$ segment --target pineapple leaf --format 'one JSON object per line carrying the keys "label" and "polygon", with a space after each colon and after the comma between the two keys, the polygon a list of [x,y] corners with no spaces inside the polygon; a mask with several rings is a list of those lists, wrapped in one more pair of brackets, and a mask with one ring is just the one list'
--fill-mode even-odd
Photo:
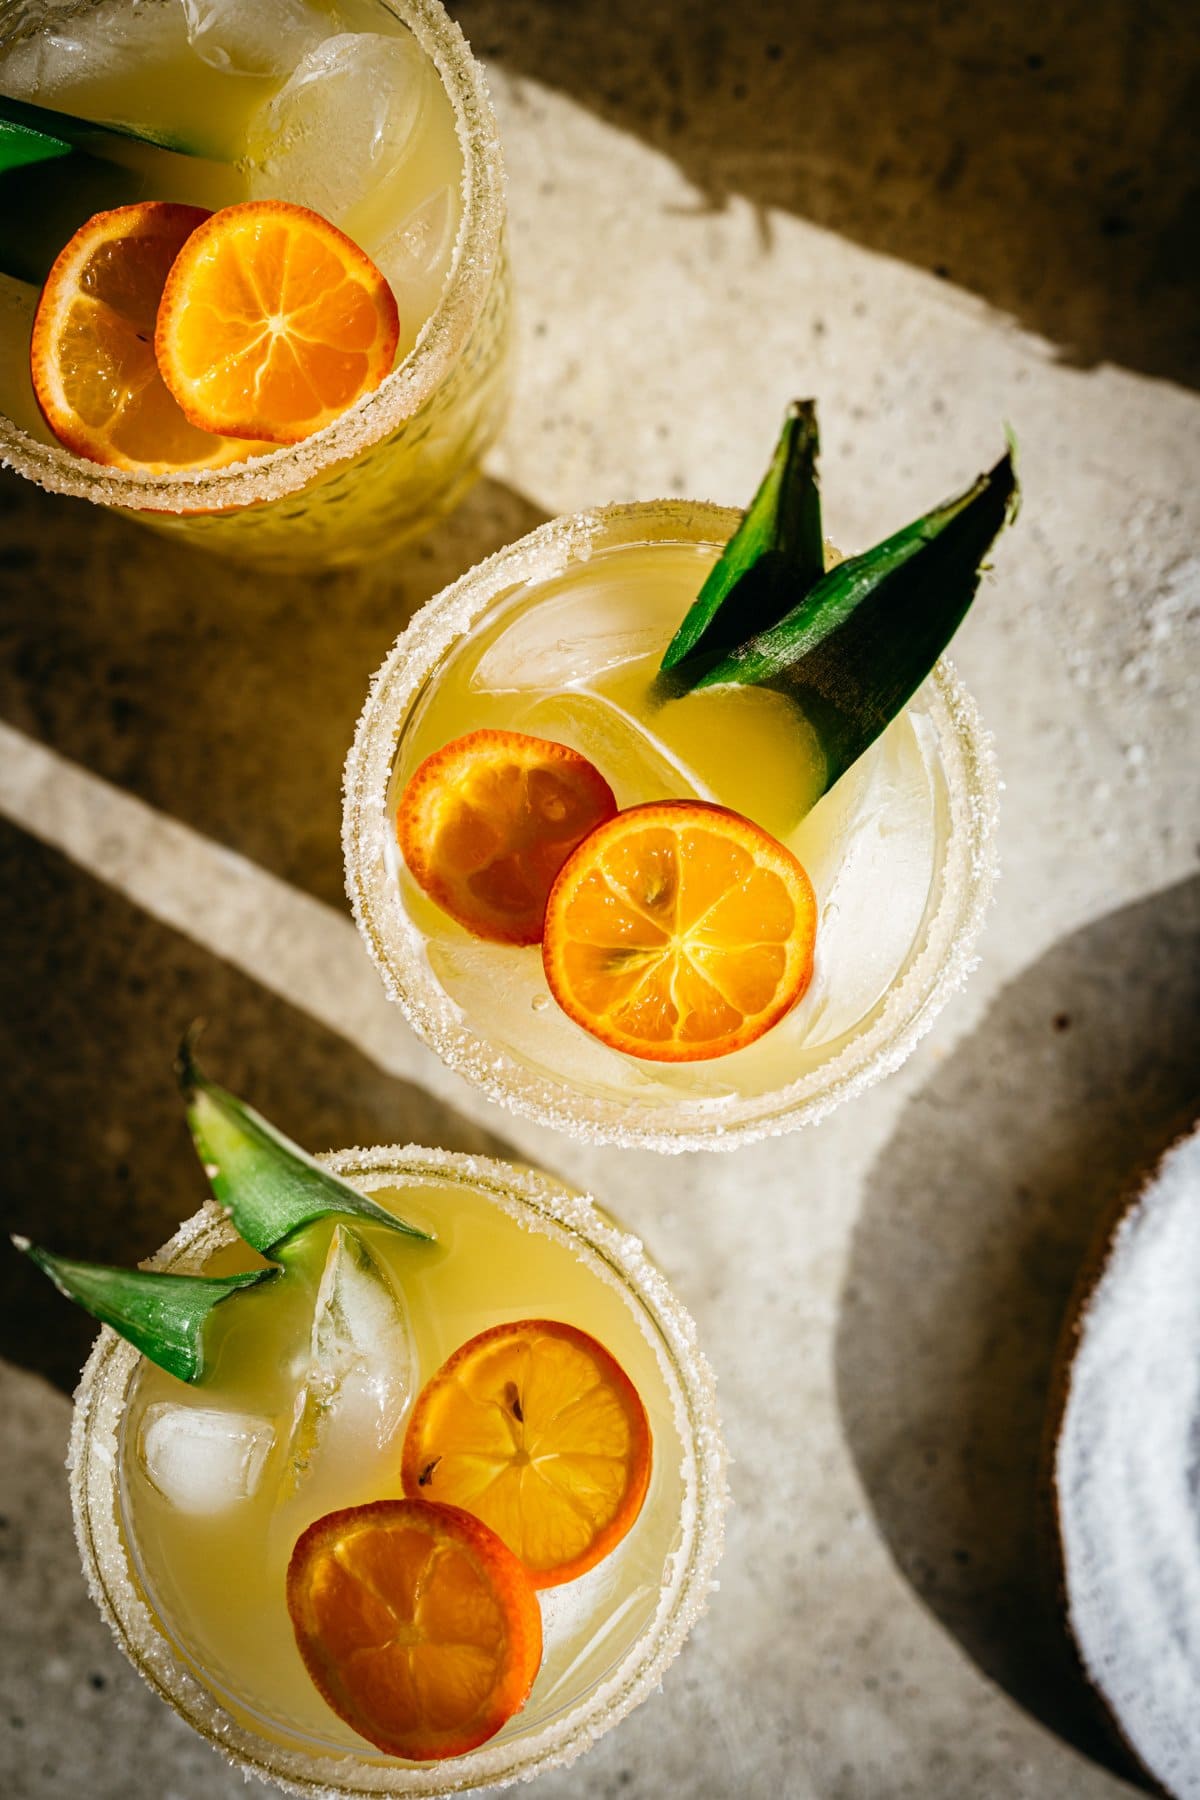
{"label": "pineapple leaf", "polygon": [[62,111],[0,95],[0,173],[35,162],[57,159],[77,149],[103,154],[106,146],[117,140],[135,140],[185,154],[197,154],[189,146],[172,136],[117,123],[106,123],[78,117]]}
{"label": "pineapple leaf", "polygon": [[818,469],[819,438],[815,401],[791,402],[770,466],[741,523],[725,547],[663,656],[662,673],[672,676],[669,689],[676,694],[696,685],[705,670],[748,638],[767,630],[792,609],[825,572]]}
{"label": "pineapple leaf", "polygon": [[826,761],[826,788],[831,787],[906,704],[933,667],[969,609],[995,537],[1016,515],[1020,499],[1011,433],[1006,455],[973,485],[859,556],[850,558],[826,572],[784,617],[767,629],[752,636],[699,673],[696,688],[731,683],[767,685],[786,693],[799,705],[817,733]]}
{"label": "pineapple leaf", "polygon": [[177,1069],[194,1143],[215,1197],[227,1210],[237,1231],[247,1243],[264,1254],[272,1253],[299,1228],[327,1214],[354,1215],[429,1242],[429,1234],[395,1216],[328,1171],[249,1106],[207,1079],[194,1060],[190,1040],[185,1039],[178,1056]]}
{"label": "pineapple leaf", "polygon": [[60,1292],[116,1331],[153,1362],[181,1380],[196,1383],[205,1373],[205,1325],[212,1310],[233,1294],[275,1279],[282,1271],[269,1268],[216,1277],[122,1268],[60,1257],[15,1235],[11,1241],[51,1279]]}

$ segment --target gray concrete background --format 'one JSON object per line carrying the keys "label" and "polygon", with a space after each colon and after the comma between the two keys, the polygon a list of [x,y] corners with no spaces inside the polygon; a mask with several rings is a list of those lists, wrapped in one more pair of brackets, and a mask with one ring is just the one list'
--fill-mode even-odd
{"label": "gray concrete background", "polygon": [[[1194,31],[1185,5],[751,4],[735,11],[694,0],[467,0],[455,10],[487,64],[508,153],[523,370],[510,428],[461,513],[392,568],[297,582],[244,574],[10,479],[0,484],[0,819],[6,1219],[79,1254],[128,1259],[151,1250],[198,1197],[168,1065],[181,1025],[206,1015],[211,1064],[311,1146],[409,1138],[524,1155],[591,1189],[639,1230],[697,1317],[721,1382],[736,1501],[719,1595],[660,1696],[541,1794],[583,1799],[1110,1800],[1131,1788],[1072,1674],[1037,1574],[1037,1456],[1053,1343],[1074,1272],[1098,1214],[1196,1105],[1197,354],[1186,255],[1195,242]],[[1026,507],[954,651],[993,728],[1004,772],[1003,878],[974,980],[898,1076],[816,1131],[721,1159],[587,1150],[506,1118],[441,1071],[384,1001],[345,915],[337,840],[340,766],[369,675],[415,606],[480,557],[552,513],[609,499],[678,492],[742,503],[754,487],[788,396],[821,397],[829,533],[847,546],[873,540],[985,466],[1010,418],[1022,439]],[[15,1800],[225,1800],[242,1786],[141,1687],[111,1646],[77,1576],[61,1460],[87,1326],[7,1254],[0,1259],[0,1786]]]}

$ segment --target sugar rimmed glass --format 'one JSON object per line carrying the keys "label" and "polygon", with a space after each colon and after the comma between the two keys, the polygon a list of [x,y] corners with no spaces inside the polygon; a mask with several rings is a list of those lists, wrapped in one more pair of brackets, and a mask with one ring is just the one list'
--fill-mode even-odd
{"label": "sugar rimmed glass", "polygon": [[[589,580],[612,552],[653,552],[673,585],[656,629],[662,646],[740,518],[738,512],[702,503],[667,501],[609,507],[552,522],[482,563],[424,607],[400,638],[372,684],[347,763],[343,836],[349,892],[361,934],[387,988],[420,1036],[454,1069],[513,1111],[586,1140],[668,1151],[723,1149],[815,1122],[901,1064],[967,973],[994,879],[998,783],[992,753],[972,700],[943,660],[902,717],[787,839],[815,879],[821,914],[814,985],[791,1016],[749,1049],[710,1062],[669,1068],[608,1051],[560,1014],[546,992],[538,952],[480,943],[435,912],[407,875],[395,843],[394,814],[402,777],[436,744],[475,724],[502,724],[571,742],[595,759],[623,805],[658,795],[627,787],[563,712],[481,713],[482,687],[451,729],[441,696],[454,684],[467,693],[460,660],[482,642],[488,655],[509,618],[536,620],[540,593],[558,599],[571,584]],[[514,641],[532,668],[562,639],[573,656],[575,626],[556,615],[554,623]],[[742,810],[729,765],[724,783],[689,790]],[[912,921],[899,929],[887,884],[902,874]],[[864,856],[855,807],[875,811],[871,856]],[[915,849],[904,863],[897,818],[904,820]],[[637,596],[643,613],[652,589]]]}
{"label": "sugar rimmed glass", "polygon": [[[660,1429],[654,1456],[680,1492],[653,1528],[671,1534],[653,1615],[576,1696],[559,1699],[539,1718],[536,1696],[497,1738],[465,1756],[434,1765],[397,1764],[369,1747],[333,1755],[328,1746],[313,1748],[246,1710],[221,1704],[178,1639],[187,1622],[163,1623],[148,1598],[126,1527],[127,1500],[122,1475],[126,1423],[142,1360],[132,1346],[105,1327],[97,1340],[77,1392],[69,1462],[76,1533],[89,1586],[121,1649],[154,1690],[234,1765],[294,1792],[335,1800],[363,1795],[437,1796],[468,1792],[568,1764],[657,1688],[705,1604],[721,1549],[726,1498],[725,1463],[711,1373],[696,1341],[695,1326],[635,1238],[617,1228],[585,1197],[543,1174],[489,1159],[411,1147],[345,1151],[321,1159],[361,1190],[379,1195],[417,1181],[464,1187],[506,1211],[523,1229],[552,1236],[622,1300],[656,1362],[670,1406],[674,1443]],[[195,1270],[237,1239],[221,1210],[211,1203],[184,1224],[149,1266],[181,1272]]]}
{"label": "sugar rimmed glass", "polygon": [[[370,0],[370,5],[406,26],[432,61],[453,108],[464,161],[464,210],[446,284],[412,351],[380,386],[324,429],[299,443],[227,469],[146,475],[91,463],[0,416],[0,462],[52,492],[81,497],[223,554],[264,566],[299,570],[355,564],[397,547],[452,509],[475,478],[480,458],[498,431],[507,404],[510,356],[510,277],[505,244],[505,195],[501,149],[486,84],[459,27],[436,0]],[[42,27],[61,24],[88,7],[73,0],[19,0],[0,25],[0,50]]]}

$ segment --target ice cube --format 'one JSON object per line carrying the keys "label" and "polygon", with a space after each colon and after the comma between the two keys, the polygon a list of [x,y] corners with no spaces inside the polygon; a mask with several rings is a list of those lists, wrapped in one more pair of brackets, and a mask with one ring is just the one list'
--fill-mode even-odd
{"label": "ice cube", "polygon": [[211,67],[236,75],[282,78],[324,40],[330,22],[303,0],[275,0],[269,8],[257,4],[253,0],[180,0],[186,20],[188,41],[194,54]]}
{"label": "ice cube", "polygon": [[251,197],[298,201],[341,225],[362,198],[395,178],[413,142],[432,76],[430,64],[411,35],[395,37],[369,33],[342,33],[327,39],[301,59],[288,81],[256,115],[248,129],[248,173]]}
{"label": "ice cube", "polygon": [[[0,61],[0,84],[6,93],[103,122],[126,127],[166,146],[231,165],[241,151],[241,122],[236,108],[229,108],[227,72],[198,59],[189,45],[189,19],[180,0],[128,0],[124,3],[59,8],[56,29],[39,31],[18,43]],[[155,173],[172,199],[192,199],[187,183],[195,178],[195,170],[179,185],[180,171],[163,167]],[[240,198],[242,182],[224,170],[207,172],[229,199]]]}
{"label": "ice cube", "polygon": [[548,697],[529,708],[524,721],[534,733],[577,749],[603,773],[622,804],[682,797],[717,803],[718,795],[683,754],[636,716],[608,697],[586,692],[574,691]]}
{"label": "ice cube", "polygon": [[644,601],[635,591],[624,592],[612,579],[589,609],[585,589],[541,601],[513,619],[483,652],[470,679],[473,690],[496,692],[546,692],[585,684],[602,674],[661,651],[662,631],[653,622],[647,623]]}
{"label": "ice cube", "polygon": [[921,929],[935,876],[939,836],[939,807],[933,772],[937,758],[936,737],[928,720],[912,709],[898,717],[805,819],[791,844],[811,878],[821,906],[814,979],[804,1002],[804,1044],[826,1044],[854,1027],[879,1000],[903,968]]}
{"label": "ice cube", "polygon": [[750,685],[694,692],[662,701],[642,666],[594,676],[596,691],[578,688],[537,701],[522,715],[531,732],[569,744],[589,758],[611,783],[620,805],[676,797],[721,804],[751,818],[778,837],[787,838],[819,796],[824,784],[824,761],[813,728],[791,700],[778,692]]}
{"label": "ice cube", "polygon": [[384,1448],[397,1432],[414,1389],[416,1361],[406,1308],[379,1261],[361,1234],[340,1222],[333,1232],[315,1303],[308,1361],[297,1391],[283,1480],[283,1497],[309,1482],[319,1461],[328,1465]]}
{"label": "ice cube", "polygon": [[169,1402],[149,1405],[141,1422],[138,1451],[150,1482],[177,1511],[194,1515],[218,1513],[254,1495],[275,1438],[270,1420],[240,1413]]}
{"label": "ice cube", "polygon": [[[178,5],[107,5],[71,9],[48,26],[16,41],[0,61],[0,80],[5,94],[111,122],[139,126],[136,96],[140,66],[147,63],[160,68],[170,59],[186,55],[185,21]],[[134,100],[123,90],[133,87]]]}
{"label": "ice cube", "polygon": [[392,288],[402,320],[425,320],[432,313],[444,283],[457,230],[459,207],[449,187],[444,185],[422,202],[380,246],[374,259]]}

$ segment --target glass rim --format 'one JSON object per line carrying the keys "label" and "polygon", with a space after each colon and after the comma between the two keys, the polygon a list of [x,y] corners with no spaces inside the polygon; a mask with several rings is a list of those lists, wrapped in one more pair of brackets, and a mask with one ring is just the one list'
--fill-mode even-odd
{"label": "glass rim", "polygon": [[943,657],[922,690],[933,719],[948,791],[950,826],[939,870],[943,886],[913,961],[887,991],[871,1026],[789,1086],[740,1100],[718,1115],[709,1099],[680,1100],[668,1108],[595,1093],[539,1071],[472,1033],[459,1008],[409,952],[407,914],[382,850],[391,827],[387,796],[395,757],[408,716],[446,653],[490,608],[527,580],[547,580],[599,548],[659,541],[724,544],[743,517],[739,510],[699,501],[668,499],[620,503],[552,520],[480,563],[424,605],[404,629],[372,681],[344,770],[343,842],[347,890],[357,926],[389,996],[399,1005],[416,1033],[448,1066],[506,1109],[581,1140],[670,1153],[730,1149],[815,1123],[901,1065],[974,965],[972,949],[989,906],[998,866],[995,841],[1000,785],[992,744],[971,697]]}
{"label": "glass rim", "polygon": [[[671,1398],[684,1487],[683,1540],[666,1562],[655,1615],[610,1674],[581,1703],[526,1736],[490,1742],[458,1758],[431,1764],[383,1762],[355,1754],[315,1754],[280,1744],[229,1713],[177,1653],[143,1594],[120,1524],[120,1434],[129,1389],[142,1359],[138,1350],[105,1325],[98,1335],[75,1394],[68,1464],[75,1535],[89,1591],[125,1656],[161,1699],[237,1768],[311,1800],[359,1800],[359,1796],[402,1795],[417,1800],[472,1793],[568,1765],[658,1688],[706,1605],[722,1549],[728,1494],[715,1382],[691,1317],[635,1237],[603,1218],[592,1199],[543,1172],[487,1157],[410,1145],[340,1150],[317,1159],[345,1179],[368,1178],[381,1187],[389,1175],[424,1175],[473,1187],[517,1215],[531,1211],[586,1248],[637,1306]],[[225,1211],[210,1200],[142,1267],[195,1269],[210,1250],[237,1240]]]}
{"label": "glass rim", "polygon": [[0,413],[0,463],[46,489],[113,507],[171,514],[206,513],[282,499],[298,492],[328,470],[354,460],[412,417],[445,382],[481,316],[504,253],[505,175],[498,131],[484,74],[458,24],[448,16],[440,0],[376,0],[409,28],[435,65],[452,105],[464,160],[464,211],[445,285],[412,350],[378,387],[318,432],[296,443],[224,468],[148,474],[89,462],[56,443],[45,445]]}

